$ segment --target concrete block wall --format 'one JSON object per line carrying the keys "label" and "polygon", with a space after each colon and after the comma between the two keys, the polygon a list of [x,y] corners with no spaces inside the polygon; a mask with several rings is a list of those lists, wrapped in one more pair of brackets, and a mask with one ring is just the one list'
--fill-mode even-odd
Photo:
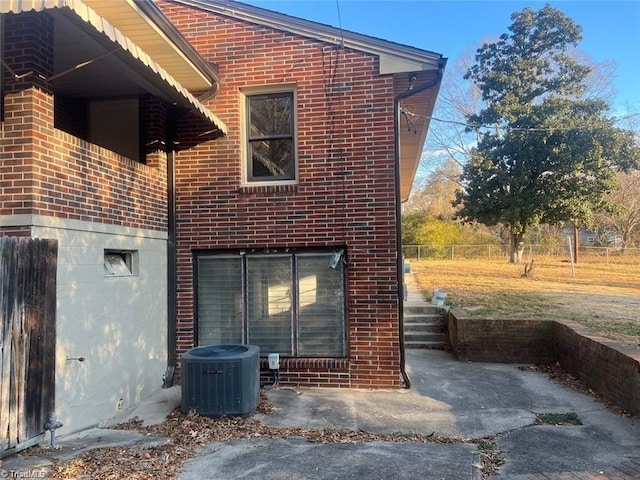
{"label": "concrete block wall", "polygon": [[[59,247],[57,280],[56,341],[56,414],[64,426],[57,434],[64,435],[95,425],[119,414],[161,389],[167,356],[167,341],[166,234],[162,232],[48,217],[35,217],[33,237],[58,239]],[[133,276],[105,277],[103,272],[104,248],[135,251],[135,267]]]}

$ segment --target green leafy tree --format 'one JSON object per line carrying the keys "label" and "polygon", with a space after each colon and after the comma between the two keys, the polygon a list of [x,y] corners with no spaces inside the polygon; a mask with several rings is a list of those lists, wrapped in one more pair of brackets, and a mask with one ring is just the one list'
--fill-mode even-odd
{"label": "green leafy tree", "polygon": [[[457,195],[458,216],[467,220],[476,220],[489,226],[501,223],[508,226],[510,234],[510,262],[517,263],[522,260],[523,240],[528,228],[543,222],[551,223],[570,220],[576,224],[592,222],[594,211],[606,208],[605,195],[614,188],[616,171],[637,167],[640,153],[631,133],[615,127],[614,120],[606,117],[608,106],[604,100],[585,95],[591,67],[581,64],[568,50],[581,40],[581,28],[560,11],[547,5],[537,12],[527,8],[513,15],[509,33],[501,35],[498,41],[484,45],[477,50],[475,62],[466,75],[480,90],[485,107],[478,112],[467,116],[467,122],[479,132],[479,140],[463,170],[462,179],[465,189]],[[491,125],[491,129],[482,129],[486,125]]]}
{"label": "green leafy tree", "polygon": [[420,231],[420,237],[422,241],[422,244],[438,246],[446,246],[456,244],[460,235],[460,225],[453,223],[455,222],[438,219],[433,219],[424,224]]}
{"label": "green leafy tree", "polygon": [[416,245],[421,244],[420,231],[426,220],[425,212],[417,211],[406,211],[402,213],[402,245]]}
{"label": "green leafy tree", "polygon": [[423,181],[419,188],[415,188],[408,202],[403,206],[402,223],[402,235],[403,245],[428,245],[432,247],[435,254],[441,254],[449,249],[451,245],[472,245],[491,244],[495,243],[496,238],[482,225],[471,223],[464,225],[459,221],[454,219],[455,211],[453,204],[456,195],[456,191],[460,190],[459,178],[461,173],[460,165],[452,159],[448,159],[430,173]]}

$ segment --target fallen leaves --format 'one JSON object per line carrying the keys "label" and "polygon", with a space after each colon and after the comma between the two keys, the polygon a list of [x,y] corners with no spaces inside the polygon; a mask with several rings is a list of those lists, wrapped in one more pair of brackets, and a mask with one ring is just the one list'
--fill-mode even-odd
{"label": "fallen leaves", "polygon": [[[70,460],[54,460],[48,478],[52,480],[73,479],[122,479],[139,480],[152,478],[177,479],[182,464],[195,455],[199,447],[210,443],[253,438],[287,438],[298,437],[314,443],[345,443],[352,444],[378,441],[393,442],[478,443],[470,439],[455,439],[430,435],[398,433],[378,434],[364,431],[333,428],[320,429],[292,427],[286,428],[269,426],[250,417],[232,417],[212,418],[200,415],[194,411],[185,414],[178,408],[172,412],[162,424],[145,427],[140,419],[134,419],[112,428],[132,430],[168,439],[164,444],[150,448],[132,447],[108,447],[89,450]],[[277,409],[263,398],[257,411],[264,414],[272,413]]]}
{"label": "fallen leaves", "polygon": [[606,398],[590,388],[579,379],[566,371],[558,361],[554,364],[550,365],[537,365],[533,366],[519,367],[522,371],[536,371],[544,373],[549,376],[549,378],[575,390],[595,398],[607,408],[618,415],[625,417],[631,417],[630,413],[619,407],[614,404]]}
{"label": "fallen leaves", "polygon": [[478,441],[478,449],[480,452],[481,460],[480,465],[476,466],[481,470],[483,477],[493,476],[498,474],[499,467],[503,465],[506,461],[505,455],[496,442],[494,437],[486,437]]}
{"label": "fallen leaves", "polygon": [[[177,448],[172,442],[161,446],[143,449],[137,448],[109,447],[93,449],[85,452],[73,459],[64,461],[58,460],[54,461],[51,471],[47,479],[92,479],[119,480],[124,478],[132,480],[144,480],[152,478],[177,478],[178,471],[182,463],[193,455],[186,449]],[[182,450],[183,455],[179,455]]]}
{"label": "fallen leaves", "polygon": [[[163,423],[151,426],[144,426],[142,420],[134,419],[112,428],[137,431],[143,434],[167,440],[153,447],[107,447],[88,450],[69,460],[54,460],[48,478],[52,480],[73,479],[81,480],[98,478],[108,480],[122,479],[139,480],[154,478],[177,479],[184,462],[195,456],[199,448],[210,443],[255,438],[302,438],[309,442],[324,444],[334,443],[355,444],[379,441],[402,443],[475,443],[481,456],[477,466],[485,477],[497,474],[501,465],[505,464],[505,456],[493,437],[479,438],[452,438],[410,433],[396,433],[378,434],[360,430],[351,430],[339,428],[328,428],[274,427],[260,422],[251,416],[213,418],[199,415],[195,410],[185,414],[178,408],[169,414]],[[578,390],[593,395],[595,394],[574,377],[564,372],[559,364],[548,366],[520,367],[524,370],[540,371],[548,374],[553,379]],[[277,407],[269,403],[263,395],[256,412],[266,415],[276,412]]]}

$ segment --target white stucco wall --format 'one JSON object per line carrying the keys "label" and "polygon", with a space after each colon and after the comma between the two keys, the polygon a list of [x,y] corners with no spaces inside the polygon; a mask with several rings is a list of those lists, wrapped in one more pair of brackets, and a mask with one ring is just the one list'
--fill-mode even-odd
{"label": "white stucco wall", "polygon": [[[159,390],[166,367],[167,349],[167,242],[165,233],[77,221],[61,220],[49,217],[39,217],[31,220],[33,237],[57,239],[59,243],[57,285],[56,416],[65,425],[56,433],[62,436],[98,424],[121,413]],[[126,277],[105,277],[103,267],[104,249],[136,250],[138,259],[137,275]],[[82,356],[84,361],[73,360]]]}

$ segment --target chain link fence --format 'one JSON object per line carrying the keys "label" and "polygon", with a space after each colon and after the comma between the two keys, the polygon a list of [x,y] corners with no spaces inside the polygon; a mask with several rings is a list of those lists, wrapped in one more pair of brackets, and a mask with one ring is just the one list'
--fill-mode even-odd
{"label": "chain link fence", "polygon": [[[509,258],[509,246],[505,245],[404,245],[402,249],[404,258],[408,260],[424,260],[431,259],[444,260],[449,259],[453,260],[468,259],[492,259]],[[631,262],[640,264],[640,248],[634,248],[606,247],[580,246],[578,252],[578,258],[584,258],[590,261],[598,261],[608,263]],[[523,258],[551,257],[557,260],[570,260],[570,250],[568,246],[551,245],[525,245]]]}

